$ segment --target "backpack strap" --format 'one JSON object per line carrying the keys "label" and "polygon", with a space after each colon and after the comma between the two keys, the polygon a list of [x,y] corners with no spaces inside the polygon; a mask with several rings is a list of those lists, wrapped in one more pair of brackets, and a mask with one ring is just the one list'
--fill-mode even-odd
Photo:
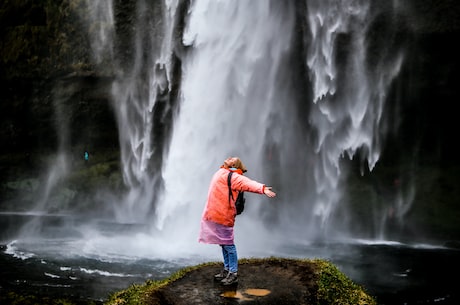
{"label": "backpack strap", "polygon": [[231,170],[228,175],[227,184],[228,184],[229,192],[229,201],[230,203],[233,198],[233,196],[231,188],[231,177],[233,173]]}

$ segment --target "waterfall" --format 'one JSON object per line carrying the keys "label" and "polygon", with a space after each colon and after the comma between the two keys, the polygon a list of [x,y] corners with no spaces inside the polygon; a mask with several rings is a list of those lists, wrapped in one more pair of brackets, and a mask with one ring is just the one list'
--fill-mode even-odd
{"label": "waterfall", "polygon": [[[122,170],[124,182],[128,189],[127,193],[117,202],[111,202],[115,207],[116,218],[121,222],[140,222],[147,221],[152,212],[154,199],[161,175],[152,163],[152,159],[162,154],[161,139],[154,138],[154,124],[155,108],[165,94],[171,91],[172,53],[174,26],[178,1],[166,1],[162,4],[153,4],[146,1],[138,1],[136,6],[134,30],[131,41],[127,44],[132,48],[132,58],[127,59],[122,57],[110,58],[113,64],[119,67],[112,89],[112,100],[118,125]],[[100,35],[93,40],[95,59],[103,58],[103,54],[113,54],[113,42],[107,39],[113,32],[113,23],[106,22],[105,32],[99,31]],[[93,9],[96,13],[101,12],[107,14],[99,19],[112,21],[112,4],[107,1],[100,0],[91,5],[101,9]],[[130,64],[123,62],[127,60]]]}
{"label": "waterfall", "polygon": [[[281,7],[273,1],[196,1],[191,8],[191,13],[183,39],[184,44],[193,48],[184,60],[180,114],[176,119],[169,154],[163,166],[165,188],[156,223],[160,228],[167,224],[186,224],[189,238],[195,241],[201,213],[205,203],[209,180],[215,170],[219,168],[225,158],[233,155],[240,156],[248,168],[248,176],[259,181],[271,184],[274,177],[265,176],[263,172],[266,161],[264,147],[269,136],[280,142],[283,131],[279,128],[284,127],[291,129],[288,118],[294,115],[294,110],[290,104],[288,88],[283,89],[285,82],[280,76],[286,72],[283,67],[283,56],[287,55],[291,43],[294,20],[294,11],[292,5]],[[249,199],[254,207],[261,206],[261,198],[254,196]],[[271,126],[279,126],[272,130]],[[275,123],[273,117],[278,117]]]}
{"label": "waterfall", "polygon": [[[177,244],[186,245],[191,252],[198,251],[197,239],[200,217],[206,201],[208,182],[227,156],[239,156],[248,168],[248,177],[274,187],[279,196],[270,200],[263,196],[248,193],[245,213],[237,218],[237,242],[268,249],[271,243],[314,240],[319,237],[327,239],[354,237],[349,228],[354,219],[348,212],[344,199],[348,174],[347,159],[359,157],[371,172],[378,162],[388,123],[384,116],[387,93],[403,62],[403,52],[390,45],[379,45],[371,35],[373,23],[384,5],[387,13],[397,11],[397,3],[375,6],[366,1],[254,1],[250,0],[224,1],[207,0],[191,1],[185,9],[181,1],[150,2],[138,0],[129,20],[129,35],[123,39],[116,35],[113,3],[109,0],[88,1],[89,16],[85,16],[91,41],[94,62],[101,71],[113,66],[114,78],[111,89],[111,100],[118,126],[122,173],[126,189],[118,199],[106,195],[105,211],[112,209],[117,223],[140,224],[149,229],[135,236],[101,237],[102,233],[87,231],[89,247],[118,248],[120,238],[132,250],[163,255],[177,254]],[[401,200],[395,204],[402,211],[408,208]],[[385,227],[381,219],[376,219],[381,233]],[[390,24],[387,35],[392,36],[394,25]],[[371,44],[377,45],[379,52],[372,51]]]}
{"label": "waterfall", "polygon": [[[173,231],[177,223],[187,224],[189,238],[196,234],[198,220],[206,199],[208,179],[224,158],[230,155],[238,155],[248,164],[250,177],[274,185],[279,194],[276,205],[253,195],[247,212],[250,218],[240,217],[241,226],[261,235],[266,231],[272,234],[283,234],[309,239],[335,226],[329,219],[341,199],[341,189],[346,172],[339,164],[345,153],[352,157],[361,148],[371,170],[379,158],[379,143],[378,134],[385,93],[401,65],[401,56],[389,63],[388,71],[375,71],[376,76],[370,75],[366,66],[365,41],[367,26],[372,20],[367,2],[307,2],[306,13],[311,39],[305,47],[307,51],[306,66],[312,81],[312,98],[299,92],[295,63],[289,62],[289,57],[295,55],[292,49],[296,25],[296,5],[292,2],[281,7],[272,1],[251,2],[241,1],[230,3],[211,1],[194,2],[183,42],[193,49],[184,60],[180,114],[176,117],[169,154],[163,165],[165,187],[155,223],[160,230],[168,223]],[[338,68],[333,56],[337,56],[336,38],[340,35],[350,35],[348,70],[353,77],[338,74]],[[306,76],[300,86],[309,87]],[[257,16],[256,22],[251,16]]]}
{"label": "waterfall", "polygon": [[[247,176],[273,186],[278,193],[276,203],[267,201],[261,196],[250,196],[246,216],[239,219],[240,227],[270,234],[290,234],[307,240],[319,235],[333,237],[336,232],[346,232],[346,214],[338,224],[332,218],[343,198],[347,169],[342,164],[345,156],[352,160],[358,153],[371,171],[378,161],[386,124],[382,115],[389,87],[399,72],[403,58],[402,52],[387,50],[370,65],[369,42],[369,30],[380,8],[365,1],[323,1],[287,2],[282,5],[275,1],[191,1],[187,16],[178,16],[178,1],[167,1],[159,6],[138,0],[132,41],[133,55],[128,64],[123,63],[121,58],[108,57],[120,67],[113,85],[113,104],[118,122],[123,176],[128,192],[114,207],[118,220],[122,222],[149,222],[160,235],[195,240],[200,216],[205,203],[209,179],[225,158],[232,155],[240,156],[249,169]],[[113,20],[110,2],[101,0],[92,4],[94,14],[109,14],[98,19],[104,21],[93,42],[96,60],[113,53]],[[176,110],[170,110],[172,117],[171,133],[161,138],[154,138],[155,108],[172,90],[172,83],[180,84]],[[175,52],[178,18],[185,18],[181,44],[188,50],[181,55],[181,79],[173,77],[172,57]],[[304,52],[293,49],[299,39],[303,41]],[[165,107],[174,108],[169,100]]]}
{"label": "waterfall", "polygon": [[[316,139],[314,145],[315,154],[311,155],[314,173],[316,198],[314,206],[314,214],[320,217],[322,229],[333,225],[328,221],[342,198],[343,183],[347,173],[341,166],[341,160],[346,156],[352,159],[359,150],[361,159],[367,160],[368,169],[372,171],[380,156],[385,123],[382,117],[389,87],[394,79],[399,73],[403,58],[402,52],[383,49],[380,51],[387,56],[378,59],[378,66],[369,66],[369,42],[368,33],[376,12],[371,10],[371,3],[367,1],[335,1],[307,1],[309,27],[311,31],[311,40],[306,61],[312,79],[313,93],[312,106],[308,118],[315,130]],[[340,52],[346,56],[342,55],[342,63],[337,62]],[[347,51],[339,50],[346,47]],[[388,57],[387,52],[393,54]]]}

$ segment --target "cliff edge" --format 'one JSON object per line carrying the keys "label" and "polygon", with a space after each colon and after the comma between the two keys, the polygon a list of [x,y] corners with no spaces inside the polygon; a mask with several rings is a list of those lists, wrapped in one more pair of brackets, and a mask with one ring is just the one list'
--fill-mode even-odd
{"label": "cliff edge", "polygon": [[168,279],[161,281],[149,281],[142,285],[134,285],[126,290],[113,294],[105,304],[109,305],[122,304],[176,305],[189,304],[274,304],[278,305],[287,304],[376,304],[375,300],[365,292],[363,288],[355,284],[338,270],[335,266],[325,260],[308,260],[270,258],[266,259],[248,259],[240,260],[238,275],[239,279],[238,283],[232,286],[224,286],[214,281],[213,274],[220,272],[221,263],[209,263],[181,270]]}

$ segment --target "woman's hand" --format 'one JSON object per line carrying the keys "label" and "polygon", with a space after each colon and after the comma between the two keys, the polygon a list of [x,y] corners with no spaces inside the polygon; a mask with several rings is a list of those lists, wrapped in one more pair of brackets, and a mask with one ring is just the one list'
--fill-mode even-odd
{"label": "woman's hand", "polygon": [[271,187],[267,187],[267,185],[264,189],[264,194],[269,197],[272,198],[276,196],[276,193],[271,190],[273,188]]}

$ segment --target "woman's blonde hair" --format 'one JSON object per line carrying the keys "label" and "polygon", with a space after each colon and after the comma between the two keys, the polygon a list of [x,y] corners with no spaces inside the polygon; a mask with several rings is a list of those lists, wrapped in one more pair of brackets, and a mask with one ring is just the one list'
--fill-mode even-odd
{"label": "woman's blonde hair", "polygon": [[247,170],[245,166],[239,157],[234,157],[237,159],[234,164],[234,167],[241,170],[243,173],[247,172]]}

